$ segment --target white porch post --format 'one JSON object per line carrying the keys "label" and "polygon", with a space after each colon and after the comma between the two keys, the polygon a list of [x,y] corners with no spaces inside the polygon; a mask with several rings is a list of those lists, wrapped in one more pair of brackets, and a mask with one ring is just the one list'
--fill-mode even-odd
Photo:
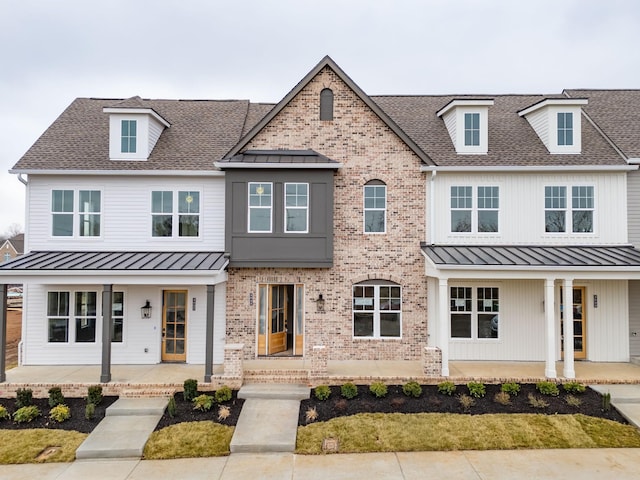
{"label": "white porch post", "polygon": [[555,338],[555,324],[554,279],[548,277],[545,281],[545,288],[544,307],[546,331],[546,344],[545,367],[545,376],[548,378],[557,378],[555,361],[556,357],[555,352],[555,347],[556,343]]}
{"label": "white porch post", "polygon": [[568,278],[564,280],[563,305],[563,310],[564,318],[563,322],[564,344],[564,367],[563,376],[566,378],[571,379],[575,378],[574,361],[574,329],[573,324],[574,320],[573,315],[573,279]]}
{"label": "white porch post", "polygon": [[449,376],[449,344],[448,297],[448,279],[440,277],[439,282],[437,314],[439,325],[439,346],[441,350],[442,358],[442,377]]}

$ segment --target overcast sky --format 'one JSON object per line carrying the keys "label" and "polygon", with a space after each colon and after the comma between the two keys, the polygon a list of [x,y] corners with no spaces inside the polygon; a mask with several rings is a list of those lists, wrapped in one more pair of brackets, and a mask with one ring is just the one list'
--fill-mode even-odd
{"label": "overcast sky", "polygon": [[254,1],[180,0],[1,0],[0,9],[0,235],[14,224],[24,225],[24,186],[8,171],[75,97],[127,98],[136,95],[147,98],[226,99],[277,102],[328,53],[367,94],[560,93],[563,88],[640,88],[640,3],[636,0],[420,0],[258,0]]}

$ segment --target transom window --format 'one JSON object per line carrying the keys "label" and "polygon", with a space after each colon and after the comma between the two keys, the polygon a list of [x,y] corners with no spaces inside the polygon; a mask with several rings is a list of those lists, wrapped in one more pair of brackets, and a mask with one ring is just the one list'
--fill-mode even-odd
{"label": "transom window", "polygon": [[248,232],[263,232],[270,233],[272,230],[272,213],[273,199],[272,190],[273,188],[272,183],[258,183],[250,182],[248,186],[248,206]]}
{"label": "transom window", "polygon": [[464,146],[480,146],[480,113],[464,113]]}
{"label": "transom window", "polygon": [[400,286],[391,282],[380,282],[379,284],[373,283],[364,283],[353,286],[353,337],[390,338],[397,338],[401,336],[401,308],[402,302]]}
{"label": "transom window", "polygon": [[370,181],[364,187],[364,229],[365,233],[386,233],[386,185],[380,181]]}
{"label": "transom window", "polygon": [[476,190],[477,206],[474,208],[473,187],[469,186],[452,186],[450,191],[451,221],[451,232],[456,233],[468,233],[472,232],[487,233],[495,233],[499,231],[499,186],[478,186]]}
{"label": "transom window", "polygon": [[122,120],[121,125],[121,153],[136,153],[137,125],[137,120]]}
{"label": "transom window", "polygon": [[152,237],[198,237],[200,232],[200,192],[196,191],[152,191],[151,198]]}
{"label": "transom window", "polygon": [[[52,236],[73,237],[75,234],[81,237],[99,237],[101,230],[101,192],[97,190],[80,190],[77,192],[78,202],[77,206],[73,201],[77,191],[71,190],[52,190],[51,210],[52,216]],[[74,217],[77,217],[76,227],[74,232]]]}
{"label": "transom window", "polygon": [[570,213],[571,216],[570,231],[567,225],[567,215],[569,211],[567,199],[567,186],[545,186],[545,232],[550,233],[593,233],[594,213],[594,186],[572,186],[571,191],[572,197]]}
{"label": "transom window", "polygon": [[573,145],[573,113],[569,112],[559,112],[557,115],[557,137],[559,146],[569,146]]}
{"label": "transom window", "polygon": [[285,233],[308,233],[308,215],[309,185],[306,183],[285,183]]}
{"label": "transom window", "polygon": [[475,288],[463,286],[459,287],[450,287],[450,332],[451,338],[476,339],[486,339],[499,338],[499,289],[495,287],[479,287]]}

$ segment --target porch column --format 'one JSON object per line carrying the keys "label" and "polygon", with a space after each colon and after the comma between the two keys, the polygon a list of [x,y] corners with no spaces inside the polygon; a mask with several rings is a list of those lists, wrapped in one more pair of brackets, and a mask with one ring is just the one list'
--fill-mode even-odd
{"label": "porch column", "polygon": [[564,365],[563,376],[566,378],[571,379],[575,378],[574,361],[574,328],[573,324],[574,320],[573,315],[573,279],[565,279],[564,283],[563,302],[562,309],[564,316],[563,324],[564,342]]}
{"label": "porch column", "polygon": [[205,368],[204,383],[210,383],[213,372],[213,350],[214,320],[215,285],[207,285],[206,318],[205,358]]}
{"label": "porch column", "polygon": [[111,364],[111,342],[113,325],[112,316],[112,284],[103,285],[102,300],[102,312],[103,316],[102,333],[102,362],[100,382],[103,383],[111,382],[111,374],[110,370]]}
{"label": "porch column", "polygon": [[555,304],[554,279],[546,278],[545,283],[544,310],[545,316],[546,333],[545,337],[546,343],[545,368],[545,376],[548,378],[557,378],[555,359],[556,361],[555,347],[556,343],[555,338]]}
{"label": "porch column", "polygon": [[437,311],[438,311],[439,333],[439,346],[441,350],[442,362],[442,376],[444,377],[449,376],[449,366],[448,362],[449,358],[449,345],[448,296],[448,279],[439,278],[439,283]]}
{"label": "porch column", "polygon": [[6,380],[6,352],[7,330],[7,302],[8,284],[1,284],[0,287],[0,360],[0,383],[5,382]]}

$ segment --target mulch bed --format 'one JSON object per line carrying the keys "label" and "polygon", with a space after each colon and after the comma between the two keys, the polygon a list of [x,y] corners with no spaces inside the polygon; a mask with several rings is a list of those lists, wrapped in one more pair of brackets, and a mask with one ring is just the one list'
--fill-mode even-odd
{"label": "mulch bed", "polygon": [[[358,385],[358,397],[348,400],[342,398],[339,385],[331,387],[331,395],[326,401],[320,401],[315,398],[313,390],[310,399],[301,401],[298,425],[307,425],[306,413],[309,408],[315,408],[318,414],[316,422],[328,420],[332,418],[362,413],[467,413],[473,415],[499,413],[581,414],[613,420],[622,423],[628,423],[613,406],[607,411],[603,410],[602,395],[588,387],[584,393],[574,394],[582,402],[579,407],[569,406],[566,401],[567,395],[560,386],[560,395],[556,397],[541,395],[536,389],[534,384],[521,384],[521,390],[517,396],[511,396],[511,405],[502,405],[494,401],[494,395],[500,391],[500,385],[486,384],[486,396],[474,399],[475,405],[465,412],[460,403],[460,394],[470,394],[465,385],[458,385],[455,394],[449,396],[439,393],[436,385],[422,385],[422,394],[419,398],[407,397],[402,391],[402,386],[388,386],[388,396],[379,399],[369,392],[369,386]],[[528,398],[529,393],[543,399],[550,405],[544,409],[531,407]]]}
{"label": "mulch bed", "polygon": [[[48,398],[34,398],[31,403],[39,408],[41,415],[32,421],[24,423],[16,423],[8,419],[0,420],[0,429],[7,429],[18,430],[42,428],[65,430],[71,430],[89,434],[104,417],[106,408],[116,401],[118,397],[114,396],[105,396],[100,404],[95,409],[95,417],[91,420],[87,420],[85,417],[86,400],[82,398],[65,398],[65,404],[70,408],[71,414],[71,418],[61,423],[59,423],[49,418],[49,412],[51,408],[48,403]],[[12,416],[16,410],[14,397],[9,399],[0,399],[0,405],[4,406]]]}
{"label": "mulch bed", "polygon": [[[223,425],[236,426],[244,400],[237,398],[237,390],[232,390],[232,400],[218,404],[214,402],[213,407],[207,412],[194,409],[192,401],[185,401],[183,393],[179,392],[174,395],[176,406],[176,416],[170,417],[166,411],[155,429],[158,430],[171,425],[184,422],[207,421],[212,421]],[[218,419],[218,411],[220,404],[229,407],[230,415],[225,419]],[[205,393],[211,396],[213,392],[198,392],[198,395]]]}

